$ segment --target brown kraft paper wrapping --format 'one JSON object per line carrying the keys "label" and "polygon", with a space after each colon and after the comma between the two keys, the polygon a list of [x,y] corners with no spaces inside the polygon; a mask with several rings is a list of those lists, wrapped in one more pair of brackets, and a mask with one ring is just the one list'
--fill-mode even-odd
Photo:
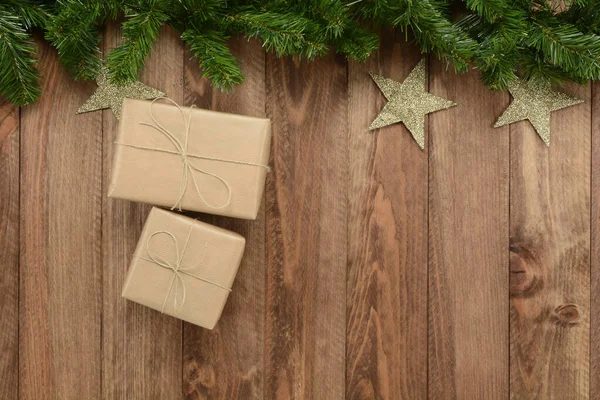
{"label": "brown kraft paper wrapping", "polygon": [[271,134],[271,120],[178,106],[168,98],[157,102],[129,99],[125,99],[115,144],[112,172],[108,196],[112,197],[164,206],[174,209],[183,209],[247,219],[255,219],[262,199],[269,157]]}
{"label": "brown kraft paper wrapping", "polygon": [[123,297],[164,313],[205,328],[213,329],[221,315],[243,255],[246,240],[238,234],[171,212],[154,207],[149,214],[132,260],[122,292]]}

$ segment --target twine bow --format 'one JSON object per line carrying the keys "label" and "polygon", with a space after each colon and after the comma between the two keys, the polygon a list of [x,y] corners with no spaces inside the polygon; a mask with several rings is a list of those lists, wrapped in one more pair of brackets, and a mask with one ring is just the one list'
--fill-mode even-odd
{"label": "twine bow", "polygon": [[[120,142],[114,142],[117,144],[137,149],[180,155],[183,163],[183,170],[178,199],[171,208],[171,210],[177,209],[181,211],[181,204],[187,190],[190,175],[199,198],[209,207],[215,209],[221,209],[227,207],[231,202],[232,194],[232,190],[230,186],[224,179],[217,175],[203,170],[192,163],[191,159],[199,159],[264,168],[268,171],[271,169],[266,165],[255,163],[232,160],[210,157],[188,153],[188,141],[190,133],[192,114],[192,110],[195,106],[191,106],[187,119],[182,108],[172,99],[165,97],[160,97],[153,100],[150,105],[150,114],[153,124],[140,122],[141,125],[149,126],[164,135],[173,145],[176,150],[163,149],[124,143]],[[158,122],[154,114],[153,108],[156,101],[163,99],[173,104],[179,111],[184,122],[185,129],[182,142],[170,131]],[[228,192],[227,201],[220,205],[214,205],[210,203],[204,198],[194,175],[194,171],[214,178],[221,182],[227,189]]]}
{"label": "twine bow", "polygon": [[[174,309],[175,313],[181,311],[185,303],[186,297],[186,289],[185,282],[182,275],[186,275],[218,287],[230,292],[231,289],[212,281],[196,275],[189,271],[193,268],[183,266],[182,261],[188,246],[189,241],[192,231],[191,227],[181,253],[179,253],[179,246],[177,238],[171,233],[166,231],[157,231],[150,235],[147,240],[146,247],[147,253],[149,258],[141,257],[143,259],[163,268],[171,270],[173,274],[167,293],[161,307],[161,313],[163,313],[168,299],[174,286],[175,287],[174,302]],[[162,259],[151,251],[151,241],[156,235],[165,234],[171,238],[175,246],[176,258],[174,263]],[[177,299],[179,285],[182,289],[182,299],[181,304],[178,308],[178,303]],[[206,242],[203,256],[200,258],[199,263],[203,260],[206,255],[206,251],[208,243]]]}

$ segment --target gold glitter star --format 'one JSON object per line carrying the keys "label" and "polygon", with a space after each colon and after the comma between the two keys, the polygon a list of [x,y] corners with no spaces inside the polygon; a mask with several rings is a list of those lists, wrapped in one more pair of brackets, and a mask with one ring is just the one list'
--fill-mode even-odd
{"label": "gold glitter star", "polygon": [[103,67],[96,80],[98,88],[86,102],[77,110],[77,114],[108,108],[112,110],[116,118],[120,119],[121,110],[124,98],[143,99],[143,100],[152,99],[165,96],[163,92],[148,86],[138,81],[121,86],[115,85],[110,83],[107,76],[107,68]]}
{"label": "gold glitter star", "polygon": [[509,86],[509,91],[513,98],[513,102],[509,106],[498,119],[493,127],[498,127],[527,119],[529,120],[538,134],[548,147],[550,144],[550,118],[551,112],[581,103],[585,100],[575,98],[563,93],[552,90],[551,84],[549,81],[541,79],[532,79],[528,81],[519,80]]}
{"label": "gold glitter star", "polygon": [[397,82],[372,73],[371,76],[385,96],[388,102],[368,129],[372,130],[400,122],[404,123],[422,150],[424,149],[424,123],[425,115],[440,110],[449,108],[457,104],[426,92],[426,72],[425,61],[423,58],[402,83]]}

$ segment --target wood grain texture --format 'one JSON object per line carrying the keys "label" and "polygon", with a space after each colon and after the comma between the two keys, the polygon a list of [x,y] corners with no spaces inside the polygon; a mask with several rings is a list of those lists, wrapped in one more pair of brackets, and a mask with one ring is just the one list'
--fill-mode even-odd
{"label": "wood grain texture", "polygon": [[19,360],[18,320],[19,316],[19,186],[20,179],[19,174],[19,108],[1,100],[0,108],[0,276],[0,399],[7,400],[17,399],[19,380],[18,372]]}
{"label": "wood grain texture", "polygon": [[479,75],[474,71],[461,75],[455,75],[436,60],[430,68],[430,92],[454,101],[459,105],[449,110],[431,114],[429,118],[429,384],[429,399],[507,399],[509,390],[508,377],[508,223],[509,219],[508,198],[509,141],[508,128],[492,129],[495,119],[508,104],[508,95],[504,93],[492,93],[481,84]]}
{"label": "wood grain texture", "polygon": [[349,67],[349,89],[350,179],[348,189],[349,208],[346,371],[346,399],[427,399],[427,152],[422,152],[406,128],[401,123],[372,132],[368,131],[369,125],[385,104],[385,99],[367,73],[374,72],[398,81],[402,82],[421,58],[418,52],[401,40],[401,35],[383,34],[379,53],[364,64],[350,62]]}
{"label": "wood grain texture", "polygon": [[270,54],[267,58],[267,114],[272,120],[274,133],[272,155],[274,169],[267,180],[267,249],[268,261],[266,336],[266,378],[265,397],[269,399],[322,399],[333,400],[343,398],[345,391],[345,300],[347,249],[347,207],[346,188],[348,177],[347,94],[347,64],[342,58],[330,56],[309,63],[277,58]]}
{"label": "wood grain texture", "polygon": [[590,362],[590,399],[595,399],[600,398],[600,83],[596,82],[591,85],[592,94],[591,127],[592,139],[591,146],[592,152],[591,185],[591,251],[590,316],[590,353],[591,357]]}
{"label": "wood grain texture", "polygon": [[[55,51],[39,46],[44,94],[37,104],[20,109],[0,101],[0,400],[41,400],[302,399],[486,399],[600,399],[600,84],[565,87],[564,92],[586,99],[584,104],[552,113],[552,146],[547,148],[527,121],[493,130],[493,123],[510,102],[509,93],[490,93],[474,71],[457,76],[436,60],[429,71],[429,91],[458,103],[457,107],[429,115],[426,122],[426,151],[422,152],[401,123],[370,133],[367,128],[386,102],[366,72],[374,71],[402,82],[419,60],[418,50],[391,33],[382,36],[381,51],[365,64],[350,63],[332,55],[311,63],[264,54],[260,43],[234,37],[230,43],[247,76],[245,84],[228,95],[213,89],[184,50],[177,33],[165,28],[139,80],[163,90],[180,104],[241,114],[270,117],[273,121],[272,166],[262,207],[256,222],[196,214],[198,218],[245,235],[248,247],[223,315],[213,332],[194,326],[120,298],[122,285],[150,206],[106,197],[117,125],[110,110],[75,116],[76,109],[91,95],[96,85],[72,81],[57,61]],[[120,41],[120,31],[112,24],[106,31],[103,43],[105,53]]]}
{"label": "wood grain texture", "polygon": [[[121,298],[121,290],[145,220],[150,209],[149,205],[107,198],[108,184],[112,166],[112,158],[118,123],[109,109],[102,112],[104,131],[103,246],[104,273],[103,320],[103,395],[105,399],[180,399],[182,395],[182,321]],[[169,29],[163,29],[143,72],[140,77],[141,81],[161,90],[178,103],[183,104],[182,76],[183,72],[183,50],[177,33]],[[120,36],[116,26],[108,27],[105,35],[106,51],[118,43]]]}
{"label": "wood grain texture", "polygon": [[569,85],[564,91],[584,99],[586,103],[552,113],[552,145],[547,149],[528,122],[511,125],[510,266],[511,277],[510,344],[511,398],[562,399],[589,399],[590,243],[590,172],[591,158],[590,111],[590,87]]}
{"label": "wood grain texture", "polygon": [[[222,316],[214,330],[210,331],[184,322],[183,373],[184,394],[186,399],[234,399],[247,400],[263,398],[264,371],[264,333],[266,278],[265,209],[264,200],[256,220],[252,221],[206,215],[199,217],[204,221],[236,232],[246,237],[246,247],[243,259]],[[260,43],[240,38],[233,38],[229,43],[233,52],[239,59],[246,78],[244,84],[228,95],[212,87],[209,81],[201,78],[202,73],[193,59],[188,55],[185,65],[185,105],[195,104],[201,108],[265,118],[265,55]]]}
{"label": "wood grain texture", "polygon": [[21,212],[20,349],[20,399],[97,399],[101,397],[101,314],[102,310],[101,223],[102,127],[100,113],[76,116],[75,111],[86,99],[94,84],[75,83],[58,63],[55,52],[45,44],[40,44],[40,67],[43,79],[43,94],[38,102],[23,109],[21,116],[21,187],[20,194]]}

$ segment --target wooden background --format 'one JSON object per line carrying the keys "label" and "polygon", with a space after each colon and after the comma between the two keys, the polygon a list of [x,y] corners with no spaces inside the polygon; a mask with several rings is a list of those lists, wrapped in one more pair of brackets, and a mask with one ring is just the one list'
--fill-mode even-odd
{"label": "wooden background", "polygon": [[[269,175],[262,208],[256,222],[204,216],[204,220],[243,234],[248,240],[246,254],[222,319],[211,332],[121,299],[120,294],[126,271],[149,206],[106,198],[116,124],[110,110],[76,116],[74,112],[94,92],[94,83],[74,83],[57,63],[55,52],[42,44],[40,51],[44,95],[37,104],[19,109],[4,102],[0,109],[0,399],[269,399],[600,399],[600,191],[600,86],[567,86],[564,91],[585,99],[585,104],[552,113],[552,147],[547,149],[527,122],[493,130],[492,124],[510,102],[508,93],[489,93],[475,71],[457,77],[432,58],[429,63],[429,91],[458,103],[457,107],[428,116],[426,124],[426,149],[422,153],[402,124],[372,132],[366,130],[386,101],[366,72],[372,71],[402,81],[419,60],[418,51],[391,33],[384,35],[380,52],[363,65],[332,55],[310,64],[264,54],[259,42],[231,40],[248,79],[233,95],[217,92],[204,80],[175,33],[165,29],[141,78],[182,104],[273,119],[274,133],[271,162],[275,170]],[[108,27],[102,44],[105,52],[119,41],[116,27]]]}

